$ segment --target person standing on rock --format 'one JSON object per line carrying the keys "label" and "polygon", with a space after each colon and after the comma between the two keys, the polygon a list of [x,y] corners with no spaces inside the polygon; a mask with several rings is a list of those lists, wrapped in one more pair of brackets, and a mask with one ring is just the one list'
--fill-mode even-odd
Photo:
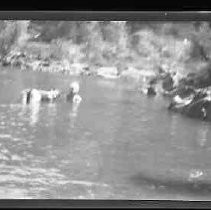
{"label": "person standing on rock", "polygon": [[178,87],[180,78],[180,76],[178,72],[173,72],[172,78],[174,83],[174,87]]}

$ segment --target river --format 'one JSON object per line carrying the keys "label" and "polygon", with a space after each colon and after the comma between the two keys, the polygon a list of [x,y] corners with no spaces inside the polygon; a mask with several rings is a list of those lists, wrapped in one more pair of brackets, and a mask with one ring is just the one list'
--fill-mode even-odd
{"label": "river", "polygon": [[[152,199],[195,200],[211,200],[211,124],[172,113],[166,109],[167,101],[160,96],[149,98],[140,94],[131,82],[106,80],[89,77],[74,78],[66,75],[24,71],[13,69],[2,69],[0,73],[0,198],[16,198],[89,199]],[[83,99],[79,106],[75,106],[63,100],[53,104],[42,104],[38,106],[22,106],[19,99],[21,90],[29,87],[48,89],[54,87],[64,91],[73,80],[79,80],[81,87],[80,94]]]}

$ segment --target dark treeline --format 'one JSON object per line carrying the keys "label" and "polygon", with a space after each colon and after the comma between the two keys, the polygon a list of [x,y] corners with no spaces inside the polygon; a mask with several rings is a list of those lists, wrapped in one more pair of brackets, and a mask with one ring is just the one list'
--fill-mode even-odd
{"label": "dark treeline", "polygon": [[28,50],[28,53],[39,53],[43,56],[50,56],[56,59],[65,59],[72,63],[88,63],[89,65],[118,66],[120,69],[128,66],[132,66],[139,69],[150,70],[157,69],[158,65],[167,71],[173,70],[183,73],[201,70],[203,66],[210,62],[211,56],[211,24],[208,22],[165,22],[109,21],[13,21],[0,21],[0,56],[4,58],[12,49]]}

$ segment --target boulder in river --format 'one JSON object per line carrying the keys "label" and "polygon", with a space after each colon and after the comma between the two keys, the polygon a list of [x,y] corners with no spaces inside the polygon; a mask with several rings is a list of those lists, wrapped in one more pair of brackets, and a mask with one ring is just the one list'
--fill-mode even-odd
{"label": "boulder in river", "polygon": [[174,89],[174,81],[172,75],[169,73],[168,72],[162,80],[162,86],[163,90],[168,91],[170,91]]}
{"label": "boulder in river", "polygon": [[207,87],[211,85],[211,63],[209,63],[205,66],[204,66],[199,70],[195,72],[188,73],[186,76],[181,79],[180,83],[182,83],[186,85],[191,85],[195,87],[196,88],[203,88]]}
{"label": "boulder in river", "polygon": [[83,63],[74,63],[70,65],[66,64],[65,65],[65,66],[69,66],[70,75],[71,74],[76,75],[80,75],[84,73],[86,70],[86,74],[87,73],[89,69],[87,64]]}
{"label": "boulder in river", "polygon": [[115,79],[119,78],[119,73],[117,67],[101,67],[97,69],[97,75],[107,79]]}
{"label": "boulder in river", "polygon": [[211,121],[211,95],[210,91],[202,90],[198,90],[200,91],[196,91],[196,93],[185,98],[182,98],[178,95],[175,96],[171,102],[168,108],[173,111],[180,113],[193,118],[203,119],[204,120]]}
{"label": "boulder in river", "polygon": [[1,65],[5,67],[10,65],[10,64],[7,60],[3,59],[1,63],[3,64]]}
{"label": "boulder in river", "polygon": [[121,72],[121,78],[132,79],[134,81],[142,81],[142,83],[149,83],[147,82],[151,80],[151,79],[155,77],[155,73],[153,71],[147,70],[139,69],[132,67],[128,67],[127,69]]}
{"label": "boulder in river", "polygon": [[155,96],[157,93],[156,89],[154,85],[150,85],[146,87],[141,89],[141,93],[142,93],[148,96]]}
{"label": "boulder in river", "polygon": [[126,80],[129,79],[135,80],[139,81],[140,77],[140,73],[136,68],[130,67],[126,69],[121,72],[121,78],[126,79]]}
{"label": "boulder in river", "polygon": [[169,91],[163,90],[162,94],[165,96],[172,97],[176,97],[174,96],[178,95],[182,98],[185,98],[196,92],[195,90],[196,89],[191,86],[185,86],[181,85],[181,86],[176,87],[173,89]]}

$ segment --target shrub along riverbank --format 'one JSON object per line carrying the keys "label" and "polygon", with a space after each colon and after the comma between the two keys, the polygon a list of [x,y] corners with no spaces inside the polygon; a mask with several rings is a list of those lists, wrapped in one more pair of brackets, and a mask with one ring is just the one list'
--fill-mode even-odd
{"label": "shrub along riverbank", "polygon": [[129,65],[128,66],[120,67],[117,65],[109,65],[96,63],[84,62],[81,61],[77,62],[71,62],[67,59],[63,57],[59,58],[53,54],[57,53],[59,52],[55,52],[55,47],[50,44],[43,43],[39,42],[28,42],[24,48],[13,48],[1,61],[1,66],[13,66],[14,68],[18,68],[24,71],[28,71],[28,70],[44,72],[59,73],[67,74],[72,75],[88,75],[104,77],[106,79],[120,79],[118,78],[127,79],[131,79],[132,82],[137,82],[139,81],[148,80],[156,75],[156,72],[153,70],[147,70],[139,68],[134,67]]}
{"label": "shrub along riverbank", "polygon": [[[64,72],[72,74],[82,74],[82,72],[90,74],[94,74],[102,67],[107,67],[107,76],[111,78],[121,75],[137,79],[142,72],[146,72],[158,74],[160,69],[166,72],[176,72],[181,76],[187,76],[188,73],[196,73],[200,72],[205,73],[201,70],[208,64],[211,59],[211,28],[209,22],[165,22],[109,21],[0,21],[0,57],[3,65],[18,65],[23,69],[41,71],[60,72]],[[106,69],[102,69],[98,71],[106,71]],[[104,75],[104,73],[99,74]]]}

